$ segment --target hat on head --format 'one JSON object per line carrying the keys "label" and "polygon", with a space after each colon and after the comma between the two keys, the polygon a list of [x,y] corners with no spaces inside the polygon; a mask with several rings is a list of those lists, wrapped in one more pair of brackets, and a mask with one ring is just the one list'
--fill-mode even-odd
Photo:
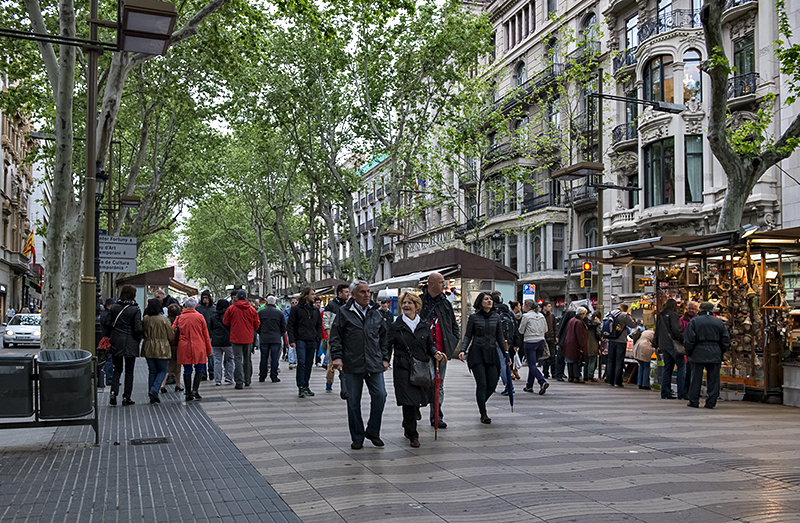
{"label": "hat on head", "polygon": [[266,303],[269,305],[275,305],[276,303],[276,298],[273,296],[268,296],[266,299]]}
{"label": "hat on head", "polygon": [[712,311],[714,310],[714,306],[713,302],[705,301],[700,304],[700,310],[708,311]]}
{"label": "hat on head", "polygon": [[247,297],[247,292],[243,289],[239,289],[237,292],[237,299],[246,299]]}

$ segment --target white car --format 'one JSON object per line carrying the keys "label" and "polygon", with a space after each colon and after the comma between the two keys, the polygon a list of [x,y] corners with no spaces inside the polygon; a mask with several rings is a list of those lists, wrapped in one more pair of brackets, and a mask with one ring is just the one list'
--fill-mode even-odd
{"label": "white car", "polygon": [[18,346],[39,347],[41,332],[40,328],[41,314],[16,314],[4,327],[3,345],[5,349],[12,346]]}

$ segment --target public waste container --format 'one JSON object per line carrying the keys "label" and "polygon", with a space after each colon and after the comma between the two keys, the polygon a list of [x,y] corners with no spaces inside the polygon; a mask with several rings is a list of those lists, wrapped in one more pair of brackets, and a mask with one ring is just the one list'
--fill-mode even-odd
{"label": "public waste container", "polygon": [[39,419],[77,418],[90,414],[93,408],[92,401],[93,394],[92,385],[92,357],[90,352],[78,349],[61,349],[57,350],[43,350],[38,353],[37,364],[39,375]]}
{"label": "public waste container", "polygon": [[34,394],[33,371],[34,359],[33,355],[0,355],[0,417],[5,418],[34,416]]}

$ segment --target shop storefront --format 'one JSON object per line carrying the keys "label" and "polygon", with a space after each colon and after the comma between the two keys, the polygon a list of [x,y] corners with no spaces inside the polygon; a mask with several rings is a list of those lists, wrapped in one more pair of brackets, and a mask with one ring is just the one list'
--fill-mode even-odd
{"label": "shop storefront", "polygon": [[165,290],[169,294],[181,302],[188,297],[197,297],[198,293],[198,289],[190,285],[185,284],[175,279],[175,267],[167,267],[167,268],[146,272],[116,280],[116,287],[118,291],[123,285],[129,284],[135,286],[137,290],[137,295],[136,300],[143,309],[146,304],[148,299],[152,298],[155,291],[159,289]]}
{"label": "shop storefront", "polygon": [[392,277],[372,284],[369,288],[381,298],[399,295],[406,291],[421,293],[427,284],[428,275],[435,272],[441,273],[445,279],[445,294],[452,305],[458,322],[463,328],[466,322],[461,320],[472,313],[472,304],[481,292],[499,291],[506,301],[514,300],[518,273],[511,268],[489,259],[458,249],[449,249],[393,263],[391,267]]}

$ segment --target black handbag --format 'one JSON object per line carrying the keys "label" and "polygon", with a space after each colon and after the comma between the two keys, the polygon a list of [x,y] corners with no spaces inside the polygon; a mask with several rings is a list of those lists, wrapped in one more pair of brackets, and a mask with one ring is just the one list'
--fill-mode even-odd
{"label": "black handbag", "polygon": [[409,383],[414,386],[422,388],[430,388],[432,384],[431,374],[430,370],[429,363],[424,361],[419,360],[413,356],[403,336],[402,332],[398,333],[402,340],[411,362]]}

